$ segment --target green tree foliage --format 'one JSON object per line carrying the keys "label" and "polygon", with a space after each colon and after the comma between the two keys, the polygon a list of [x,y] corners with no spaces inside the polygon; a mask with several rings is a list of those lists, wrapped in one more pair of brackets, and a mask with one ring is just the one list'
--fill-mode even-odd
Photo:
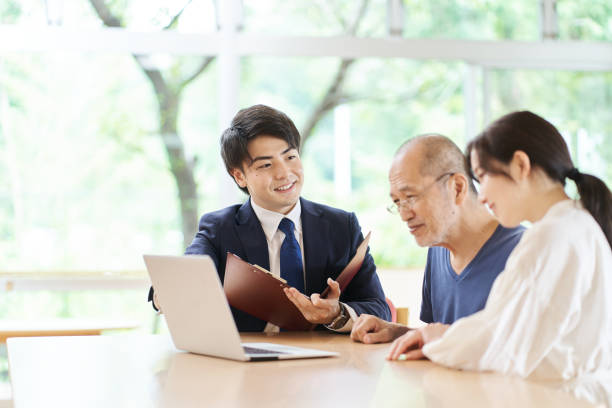
{"label": "green tree foliage", "polygon": [[20,2],[12,0],[4,0],[0,5],[0,22],[3,24],[12,24],[16,22],[22,12]]}
{"label": "green tree foliage", "polygon": [[560,39],[609,41],[612,40],[612,3],[607,0],[563,0],[557,2],[557,8],[559,16]]}

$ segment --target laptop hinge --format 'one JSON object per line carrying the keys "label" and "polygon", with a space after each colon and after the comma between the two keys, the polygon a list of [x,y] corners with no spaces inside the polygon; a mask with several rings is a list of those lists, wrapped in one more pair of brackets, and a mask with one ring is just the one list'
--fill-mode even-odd
{"label": "laptop hinge", "polygon": [[250,361],[268,361],[279,360],[278,356],[249,356]]}

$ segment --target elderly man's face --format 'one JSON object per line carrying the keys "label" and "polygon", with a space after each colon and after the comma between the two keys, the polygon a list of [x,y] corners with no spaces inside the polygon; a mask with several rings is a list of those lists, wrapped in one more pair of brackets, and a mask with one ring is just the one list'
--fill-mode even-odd
{"label": "elderly man's face", "polygon": [[398,207],[401,218],[407,224],[410,231],[419,246],[426,247],[440,245],[447,242],[449,228],[455,221],[456,216],[449,185],[450,173],[434,174],[423,176],[420,172],[420,160],[422,155],[418,146],[409,148],[395,158],[389,172],[390,194],[392,200]]}

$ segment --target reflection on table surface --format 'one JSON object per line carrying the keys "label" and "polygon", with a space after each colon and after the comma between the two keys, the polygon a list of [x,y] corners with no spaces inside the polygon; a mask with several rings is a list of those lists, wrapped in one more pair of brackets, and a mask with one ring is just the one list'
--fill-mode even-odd
{"label": "reflection on table surface", "polygon": [[193,406],[222,407],[324,407],[328,406],[383,407],[548,407],[585,407],[594,406],[583,400],[577,400],[568,393],[538,384],[490,373],[461,372],[437,366],[428,361],[404,362],[389,362],[384,359],[389,345],[365,345],[352,342],[348,336],[323,332],[295,333],[284,332],[276,335],[243,334],[244,342],[275,342],[340,352],[340,357],[260,362],[238,362],[177,351],[167,336],[102,336],[29,338],[11,339],[9,343],[9,359],[15,408],[40,406],[87,407],[189,407]]}

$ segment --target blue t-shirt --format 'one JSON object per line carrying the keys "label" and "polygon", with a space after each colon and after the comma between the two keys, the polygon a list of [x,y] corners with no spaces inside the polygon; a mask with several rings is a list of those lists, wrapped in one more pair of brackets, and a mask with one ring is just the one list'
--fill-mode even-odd
{"label": "blue t-shirt", "polygon": [[431,247],[428,251],[427,261],[423,283],[423,294],[420,319],[425,322],[430,323],[435,322],[451,324],[458,319],[472,314],[484,308],[492,285],[498,275],[503,271],[508,257],[519,241],[525,229],[521,226],[509,229],[499,225],[474,258],[465,268],[460,275],[456,274],[451,265],[449,249],[441,247]]}

